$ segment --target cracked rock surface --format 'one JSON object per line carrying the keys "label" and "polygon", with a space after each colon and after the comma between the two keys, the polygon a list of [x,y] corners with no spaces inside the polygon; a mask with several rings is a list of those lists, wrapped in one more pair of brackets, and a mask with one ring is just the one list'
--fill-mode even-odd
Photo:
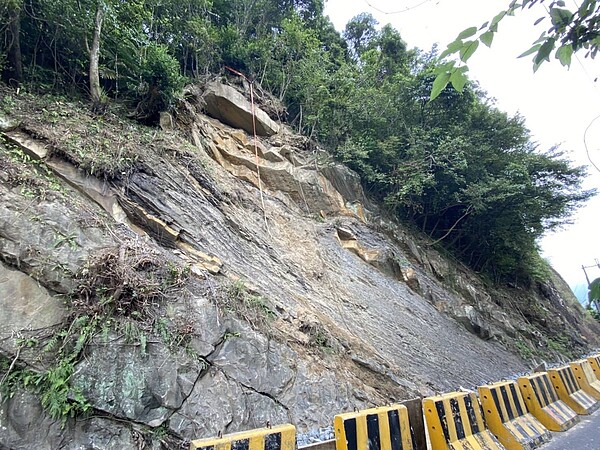
{"label": "cracked rock surface", "polygon": [[[515,350],[514,341],[543,342],[544,328],[514,306],[527,300],[548,308],[548,327],[570,337],[583,350],[598,344],[598,327],[586,320],[585,313],[563,300],[560,282],[542,292],[491,289],[471,272],[432,249],[424,237],[405,230],[367,200],[354,173],[336,162],[323,163],[323,153],[282,126],[272,137],[260,137],[256,146],[247,134],[206,116],[192,98],[178,110],[169,133],[151,129],[129,155],[136,162],[109,176],[91,179],[68,140],[78,133],[83,136],[97,119],[75,104],[47,105],[47,109],[67,107],[78,120],[48,124],[36,112],[36,99],[25,97],[21,113],[10,118],[37,148],[47,149],[34,165],[20,153],[28,150],[5,135],[0,145],[0,379],[25,369],[41,374],[54,365],[53,353],[42,350],[48,341],[69,329],[78,316],[96,317],[106,330],[98,330],[77,355],[69,382],[71,396],[80,393],[90,405],[88,414],[53,420],[41,406],[39,395],[15,386],[11,396],[0,394],[0,449],[175,448],[192,439],[289,422],[308,436],[326,434],[335,414],[494,381],[528,369],[534,362],[523,360]],[[109,250],[121,264],[129,251],[135,253],[138,273],[163,274],[163,279],[143,278],[166,294],[146,299],[138,309],[111,310],[110,322],[104,315],[115,298],[133,302],[146,292],[124,284],[107,297],[82,286],[82,278],[89,274],[98,258]],[[103,120],[101,142],[130,132],[133,126],[111,115]],[[177,281],[177,289],[168,290],[162,285]],[[264,177],[257,179],[257,159]]]}

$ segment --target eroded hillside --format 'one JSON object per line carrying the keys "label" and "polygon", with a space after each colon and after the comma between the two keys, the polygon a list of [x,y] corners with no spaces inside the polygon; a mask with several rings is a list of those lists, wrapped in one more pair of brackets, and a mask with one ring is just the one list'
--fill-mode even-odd
{"label": "eroded hillside", "polygon": [[501,379],[547,359],[585,352],[599,343],[599,326],[587,317],[558,276],[530,288],[490,287],[469,270],[439,253],[428,240],[396,223],[366,197],[355,174],[332,159],[314,143],[279,124],[255,141],[250,133],[207,116],[206,92],[200,87],[189,88],[175,115],[162,117],[163,130],[137,126],[116,109],[96,117],[85,105],[59,98],[17,94],[3,87],[0,152],[0,373],[3,387],[0,414],[0,444],[9,448],[137,448],[174,448],[186,440],[276,423],[293,422],[301,432],[329,425],[335,413]]}

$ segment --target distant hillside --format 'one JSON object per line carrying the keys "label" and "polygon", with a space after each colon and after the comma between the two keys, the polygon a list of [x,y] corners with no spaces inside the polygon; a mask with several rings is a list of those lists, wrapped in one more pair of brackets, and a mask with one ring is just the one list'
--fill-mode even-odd
{"label": "distant hillside", "polygon": [[586,284],[579,284],[571,288],[574,294],[582,305],[586,306],[588,302],[588,288]]}

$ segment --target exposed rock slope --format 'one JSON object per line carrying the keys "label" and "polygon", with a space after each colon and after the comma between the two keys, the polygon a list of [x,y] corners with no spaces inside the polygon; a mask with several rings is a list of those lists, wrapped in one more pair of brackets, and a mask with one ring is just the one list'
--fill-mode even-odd
{"label": "exposed rock slope", "polygon": [[[598,327],[562,294],[559,280],[528,291],[488,289],[472,272],[443,257],[424,240],[386,218],[367,202],[355,174],[329,159],[315,145],[280,126],[279,134],[257,139],[203,114],[202,90],[193,89],[179,109],[169,132],[141,128],[110,114],[102,118],[89,115],[81,105],[2,92],[16,99],[5,120],[16,124],[0,140],[0,376],[13,395],[3,391],[0,412],[0,446],[11,448],[132,448],[172,448],[184,440],[290,421],[302,431],[330,424],[335,413],[499,379],[529,368],[522,356],[538,357],[559,350],[583,351],[598,343]],[[92,415],[67,418],[63,428],[44,411],[37,396],[22,388],[23,373],[46,373],[67,347],[76,349],[68,394],[73,404],[83,398]],[[64,347],[46,345],[58,337]],[[77,347],[79,336],[85,336],[85,345]]]}

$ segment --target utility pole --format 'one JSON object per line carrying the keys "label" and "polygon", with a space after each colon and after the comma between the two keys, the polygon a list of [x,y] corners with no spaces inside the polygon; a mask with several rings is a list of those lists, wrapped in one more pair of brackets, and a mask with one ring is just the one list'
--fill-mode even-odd
{"label": "utility pole", "polygon": [[586,266],[582,265],[582,268],[584,272],[588,286],[590,285],[590,281],[586,269],[597,267],[600,269],[600,262],[597,257],[595,260],[595,262],[596,264],[590,266]]}

